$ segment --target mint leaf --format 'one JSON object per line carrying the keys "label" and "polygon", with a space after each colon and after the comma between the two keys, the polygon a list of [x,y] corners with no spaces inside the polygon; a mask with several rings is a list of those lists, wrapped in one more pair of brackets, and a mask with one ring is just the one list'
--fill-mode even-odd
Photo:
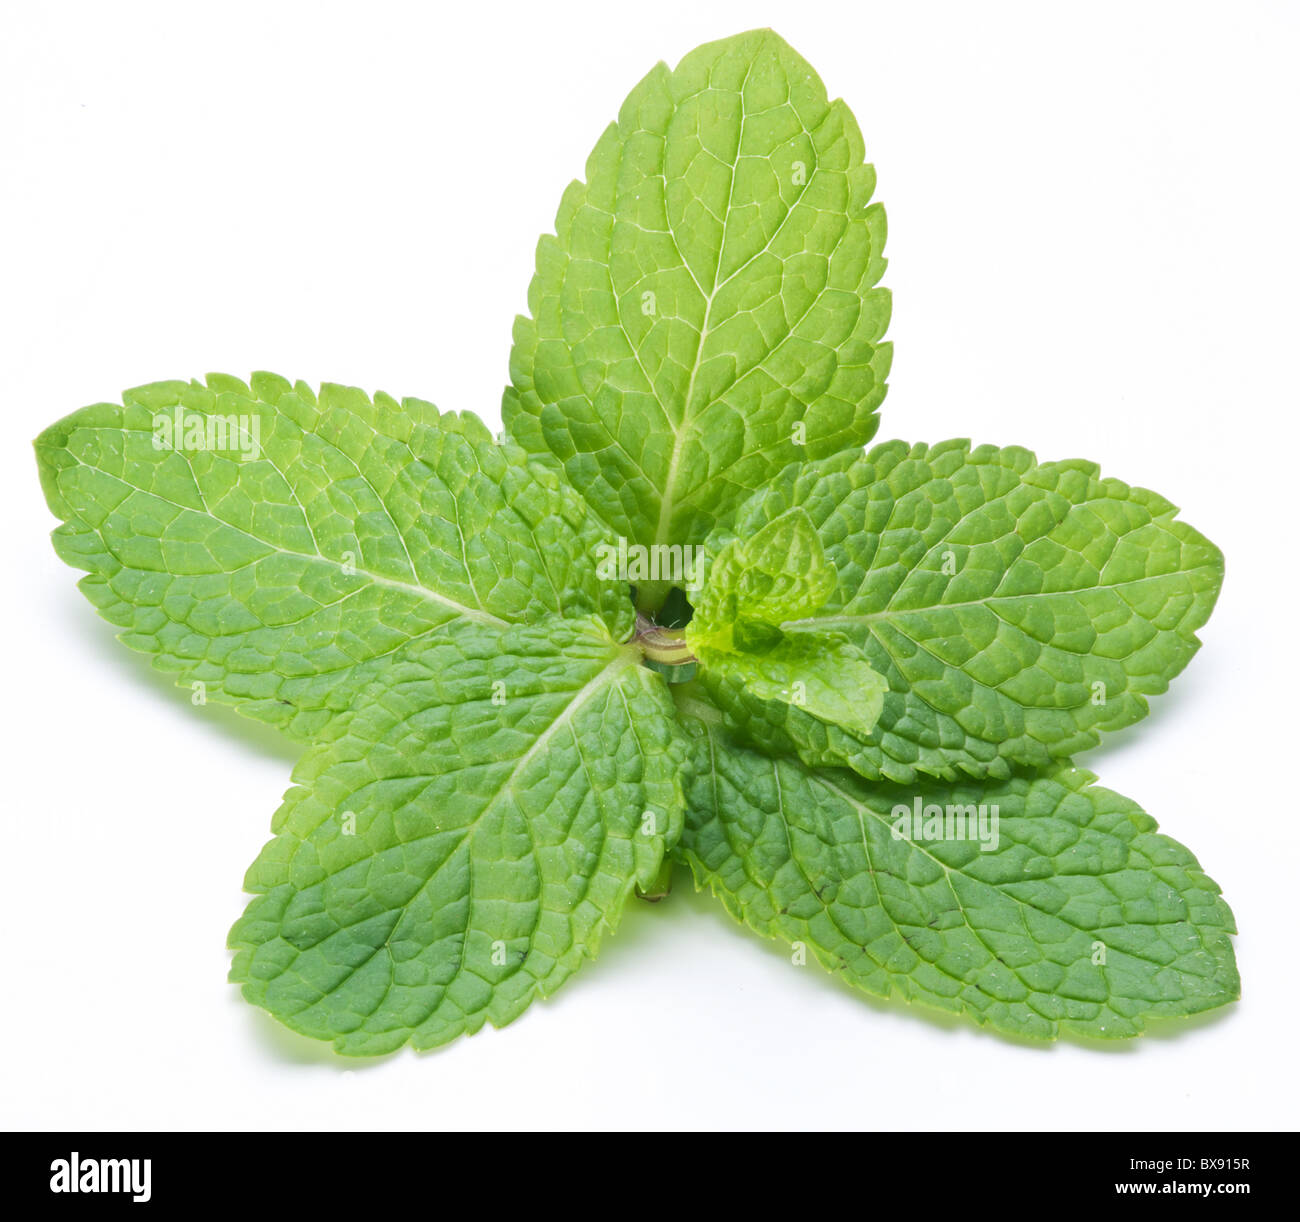
{"label": "mint leaf", "polygon": [[820,537],[805,510],[797,507],[764,524],[750,539],[729,539],[708,564],[692,596],[694,616],[686,631],[692,643],[729,647],[736,624],[745,621],[777,626],[785,621],[814,614],[834,592],[837,582],[835,571],[826,558]]}
{"label": "mint leaf", "polygon": [[855,648],[836,632],[785,634],[779,626],[787,619],[814,614],[835,589],[837,581],[812,522],[801,508],[795,508],[767,523],[751,537],[727,542],[710,563],[695,595],[695,614],[685,631],[685,641],[698,660],[704,683],[743,688],[751,699],[778,703],[766,711],[770,721],[781,722],[788,704],[861,735],[869,735],[880,712],[886,684]]}
{"label": "mint leaf", "polygon": [[490,1022],[500,1027],[561,984],[614,926],[635,884],[650,887],[681,826],[680,772],[684,757],[666,687],[599,624],[551,621],[499,631],[466,621],[407,647],[337,725],[331,739],[307,753],[274,823],[276,834],[249,871],[245,886],[257,895],[231,933],[233,975],[247,998],[302,1034],[333,1041],[339,1053],[377,1055],[403,1045],[430,1048]]}
{"label": "mint leaf", "polygon": [[79,586],[126,642],[194,692],[277,726],[308,747],[246,885],[254,897],[231,932],[232,980],[280,1022],[354,1056],[433,1046],[512,1019],[592,956],[633,892],[661,899],[678,859],[742,921],[815,957],[868,993],[919,1000],[1017,1035],[1135,1035],[1149,1018],[1198,1013],[1237,996],[1230,912],[1193,858],[1129,801],[1096,786],[1064,758],[1138,718],[1194,654],[1223,577],[1222,555],[1165,501],[1078,460],[1040,464],[1025,449],[891,443],[867,453],[890,364],[883,215],[854,118],[779,36],[759,29],[698,48],[672,70],[661,63],[633,90],[539,244],[527,318],[517,319],[500,443],[477,419],[336,385],[313,389],[269,374],[147,385],[59,420],[35,442],[58,555],[86,573]]}
{"label": "mint leaf", "polygon": [[633,619],[625,587],[598,581],[590,558],[605,531],[553,473],[529,466],[517,447],[498,447],[477,417],[439,413],[433,405],[326,384],[318,396],[304,384],[258,373],[249,386],[229,376],[211,376],[206,383],[165,382],[127,391],[122,405],[100,404],[72,414],[45,431],[35,444],[50,508],[66,522],[53,533],[56,550],[68,564],[90,571],[80,587],[131,648],[153,654],[155,665],[212,698],[308,741],[403,644],[461,620],[499,627],[555,614],[602,614],[616,637],[630,634]]}
{"label": "mint leaf", "polygon": [[698,647],[699,681],[710,693],[720,689],[727,694],[742,690],[750,701],[765,702],[764,715],[767,723],[775,728],[795,721],[797,734],[810,717],[864,738],[872,732],[880,715],[886,691],[885,681],[863,658],[859,649],[833,633],[816,637],[788,635],[762,652]]}
{"label": "mint leaf", "polygon": [[[1239,982],[1229,936],[1235,929],[1230,911],[1189,851],[1156,830],[1155,822],[1126,798],[1092,784],[1092,775],[1062,763],[1037,776],[955,785],[935,781],[914,787],[868,784],[846,770],[817,771],[791,758],[769,758],[741,745],[698,698],[682,697],[700,759],[688,790],[687,819],[676,855],[688,864],[699,888],[713,891],[737,921],[806,953],[865,993],[954,1012],[1011,1035],[1050,1039],[1065,1031],[1107,1039],[1137,1035],[1150,1019],[1196,1014],[1238,998]],[[943,811],[945,836],[949,808],[961,808],[950,826],[975,832],[967,839],[926,837],[934,807]]]}
{"label": "mint leaf", "polygon": [[711,693],[756,744],[775,751],[793,748],[810,764],[850,765],[867,778],[910,781],[919,774],[1008,776],[1013,765],[1042,767],[1097,743],[1102,733],[1131,724],[1147,714],[1147,695],[1163,692],[1200,646],[1194,632],[1209,618],[1221,583],[1224,563],[1217,547],[1176,517],[1177,509],[1155,493],[1100,476],[1096,465],[1078,460],[1039,464],[1029,451],[952,441],[932,446],[887,442],[864,456],[845,455],[790,470],[741,508],[733,532],[743,539],[799,506],[806,511],[837,574],[837,589],[814,615],[782,625],[787,634],[833,632],[844,635],[889,683],[879,721],[868,741],[769,706],[737,684],[715,676]]}
{"label": "mint leaf", "polygon": [[532,317],[518,319],[503,413],[507,428],[529,452],[550,457],[616,532],[641,545],[692,542],[788,463],[860,446],[875,433],[892,350],[881,342],[889,318],[890,296],[875,286],[884,268],[885,216],[880,204],[867,205],[875,185],[856,122],[843,102],[830,100],[812,67],[770,30],[756,30],[700,47],[672,70],[661,62],[632,92],[587,161],[587,181],[570,184],[558,211],[555,237],[542,237],[528,303]]}

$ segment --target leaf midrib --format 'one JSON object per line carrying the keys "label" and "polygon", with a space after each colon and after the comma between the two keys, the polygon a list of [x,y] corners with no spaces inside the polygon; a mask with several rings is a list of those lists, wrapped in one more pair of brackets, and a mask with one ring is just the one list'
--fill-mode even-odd
{"label": "leaf midrib", "polygon": [[[682,444],[692,420],[691,406],[696,381],[710,329],[711,312],[719,291],[733,276],[719,282],[723,255],[726,248],[728,227],[738,165],[743,147],[745,118],[744,89],[753,70],[752,59],[736,92],[740,105],[735,158],[732,162],[727,199],[722,212],[722,228],[712,280],[712,288],[706,299],[701,330],[682,406],[681,424],[674,428],[674,444],[665,478],[654,542],[657,546],[667,542],[666,535],[671,525],[677,467],[680,463]],[[767,249],[773,239],[769,238],[762,249]],[[689,264],[683,255],[683,264],[689,268]]]}
{"label": "leaf midrib", "polygon": [[[387,911],[397,916],[382,942],[376,945],[362,963],[351,966],[345,975],[321,997],[335,995],[359,969],[380,953],[388,951],[394,934],[415,902],[431,885],[439,873],[472,838],[481,822],[506,795],[514,796],[516,783],[525,770],[557,733],[571,725],[578,712],[595,692],[613,682],[624,671],[636,663],[636,654],[620,649],[597,673],[575,692],[563,708],[514,764],[509,775],[495,790],[472,820],[461,829],[462,833],[409,899]],[[412,1030],[417,1030],[437,1014],[448,990],[461,973],[462,965],[458,963],[456,970],[445,984],[439,999]],[[468,914],[473,907],[472,852],[467,867],[468,874],[466,896]],[[338,869],[324,873],[314,885],[319,887],[344,870],[352,868],[356,863],[349,862]],[[378,1002],[367,1014],[368,1019],[379,1011],[392,989],[392,976]],[[443,834],[439,829],[405,844]],[[335,936],[351,926],[343,926],[329,936]]]}
{"label": "leaf midrib", "polygon": [[[151,489],[143,489],[118,475],[113,475],[120,483],[136,492],[156,499],[185,513],[205,516],[224,527],[240,534],[267,549],[269,553],[289,556],[323,564],[342,571],[343,561],[329,558],[320,552],[311,553],[288,548],[272,542],[219,516],[205,506],[202,510],[175,501]],[[342,575],[361,577],[379,586],[410,594],[445,607],[456,614],[486,625],[505,628],[508,622],[479,607],[473,607],[460,603],[425,586],[399,581],[353,565],[354,573]],[[182,574],[164,570],[139,570],[159,573],[169,577],[206,576],[199,574]],[[105,546],[109,546],[103,531],[92,527]],[[75,456],[70,454],[78,465],[97,470]],[[406,548],[405,540],[399,528],[396,533]],[[127,564],[116,557],[124,567],[133,568],[137,566]],[[74,511],[76,517],[84,522],[84,517]]]}
{"label": "leaf midrib", "polygon": [[1154,574],[1121,582],[1106,583],[1065,590],[1043,591],[1021,594],[992,594],[982,598],[951,603],[937,602],[911,608],[889,608],[865,614],[841,614],[808,617],[783,622],[781,627],[795,630],[808,629],[821,629],[834,624],[866,625],[912,615],[987,606],[991,604],[1046,598],[1071,597],[1089,593],[1121,589],[1158,581],[1175,580],[1195,572],[1206,570],[1211,566],[1199,566],[1195,568],[1160,574]]}

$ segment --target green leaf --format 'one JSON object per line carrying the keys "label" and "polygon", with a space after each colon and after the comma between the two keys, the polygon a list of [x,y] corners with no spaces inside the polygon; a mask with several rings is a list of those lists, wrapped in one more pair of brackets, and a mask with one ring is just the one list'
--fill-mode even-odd
{"label": "green leaf", "polygon": [[133,649],[151,653],[156,667],[302,739],[310,739],[402,645],[462,620],[498,627],[550,615],[602,613],[617,638],[630,634],[633,616],[625,587],[597,581],[592,558],[605,530],[554,473],[529,465],[516,446],[498,447],[475,416],[440,413],[430,404],[326,384],[317,397],[307,385],[259,373],[250,386],[230,377],[153,384],[127,392],[122,405],[95,404],[53,425],[35,443],[50,508],[66,522],[53,533],[56,550],[70,565],[90,571],[80,587]]}
{"label": "green leaf", "polygon": [[790,715],[785,706],[794,705],[807,715],[840,725],[856,735],[869,735],[880,712],[885,688],[883,680],[844,637],[832,632],[785,635],[778,626],[792,617],[812,615],[834,591],[837,581],[812,522],[801,508],[795,508],[767,523],[750,538],[729,540],[712,560],[693,595],[695,613],[684,634],[709,683],[743,688],[751,700],[777,702],[766,713],[774,723]]}
{"label": "green leaf", "polygon": [[884,268],[885,216],[880,204],[867,205],[875,185],[856,122],[842,101],[830,101],[814,70],[773,32],[759,29],[700,47],[672,70],[660,63],[633,91],[587,161],[587,181],[569,185],[556,218],[556,236],[541,238],[528,302],[532,317],[518,319],[503,413],[507,428],[530,453],[550,456],[616,532],[641,545],[694,542],[788,463],[863,445],[876,431],[891,349],[880,341],[889,320],[889,295],[875,286]]}
{"label": "green leaf", "polygon": [[[783,624],[786,635],[842,633],[889,683],[878,724],[867,740],[767,703],[720,675],[710,678],[712,695],[755,744],[771,750],[795,750],[811,764],[849,765],[868,778],[912,781],[919,773],[953,779],[963,774],[1008,777],[1014,764],[1042,767],[1097,743],[1102,733],[1132,724],[1148,712],[1147,695],[1163,692],[1200,646],[1195,634],[1213,609],[1223,576],[1223,556],[1213,544],[1176,517],[1176,507],[1154,493],[1100,477],[1096,465],[1078,460],[1039,464],[1029,452],[952,441],[933,446],[886,443],[865,456],[844,455],[791,470],[745,504],[733,530],[743,540],[800,506],[816,528],[838,586],[815,614]],[[720,549],[729,536],[719,531],[708,550]]]}
{"label": "green leaf", "polygon": [[698,651],[700,681],[712,691],[719,677],[726,691],[743,690],[751,701],[766,702],[765,717],[770,724],[779,725],[791,719],[815,719],[863,737],[870,734],[879,718],[886,690],[885,679],[873,670],[855,646],[835,634],[822,634],[815,638],[805,635],[785,637],[762,653],[701,647]]}
{"label": "green leaf", "polygon": [[634,893],[661,899],[678,859],[743,922],[814,957],[867,994],[915,1000],[1017,1036],[1135,1036],[1150,1019],[1200,1013],[1238,997],[1231,913],[1194,858],[1130,801],[1099,787],[1065,757],[1139,718],[1192,656],[1223,579],[1222,555],[1159,496],[1106,478],[1084,461],[1039,464],[1026,450],[890,443],[867,454],[890,365],[884,219],[855,119],[778,35],[758,29],[696,49],[673,70],[660,63],[629,95],[538,245],[527,318],[517,318],[500,443],[475,417],[328,384],[321,391],[268,374],[147,385],[59,420],[35,442],[58,555],[86,573],[79,586],[125,641],[182,684],[310,743],[245,884],[253,897],[230,935],[232,981],[283,1024],[356,1057],[431,1047],[513,1019],[593,957]]}
{"label": "green leaf", "polygon": [[804,509],[797,507],[765,524],[750,539],[730,539],[707,565],[691,597],[695,615],[686,630],[691,643],[728,645],[736,623],[746,621],[778,626],[785,621],[814,614],[834,592],[837,582],[835,571],[827,561],[820,537]]}
{"label": "green leaf", "polygon": [[[687,792],[686,824],[676,854],[737,919],[759,933],[803,949],[854,987],[880,998],[899,998],[955,1013],[1011,1035],[1049,1039],[1064,1031],[1108,1039],[1137,1035],[1149,1019],[1191,1015],[1237,999],[1239,982],[1229,935],[1236,931],[1229,909],[1187,848],[1156,832],[1155,822],[1128,799],[1092,784],[1092,775],[1062,764],[1042,775],[957,785],[936,781],[913,787],[866,783],[847,770],[814,770],[792,758],[769,758],[743,746],[720,723],[715,709],[683,697],[699,760]],[[948,835],[948,808],[959,808],[949,827],[975,833],[964,840]],[[944,827],[926,826],[935,806],[943,809]]]}
{"label": "green leaf", "polygon": [[250,869],[245,886],[257,895],[231,933],[232,973],[247,998],[292,1028],[353,1055],[381,1054],[403,1045],[429,1048],[490,1023],[501,1026],[566,980],[615,924],[635,884],[649,889],[682,825],[680,777],[685,755],[664,683],[641,665],[637,651],[615,644],[600,624],[552,621],[498,631],[465,621],[407,647],[322,744],[307,753],[274,823],[276,835]]}

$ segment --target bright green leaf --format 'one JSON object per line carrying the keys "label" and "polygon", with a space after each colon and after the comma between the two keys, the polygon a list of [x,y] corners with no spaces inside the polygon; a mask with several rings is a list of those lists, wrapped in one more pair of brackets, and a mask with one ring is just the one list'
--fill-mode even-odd
{"label": "bright green leaf", "polygon": [[681,827],[680,778],[684,752],[665,685],[596,623],[547,622],[501,631],[463,622],[407,648],[294,771],[297,783],[273,821],[276,834],[247,874],[246,888],[257,895],[230,935],[237,953],[231,972],[248,998],[294,1029],[356,1056],[386,1053],[408,1042],[421,1049],[515,1018],[534,998],[552,993],[613,928],[635,884],[649,888]]}
{"label": "bright green leaf", "polygon": [[741,687],[752,700],[767,702],[766,716],[773,725],[794,717],[813,718],[864,737],[871,733],[879,717],[886,689],[884,679],[864,660],[860,651],[836,634],[822,634],[815,638],[806,635],[788,636],[763,652],[716,649],[706,646],[698,651],[700,681],[713,691],[713,680],[721,676],[728,691]]}
{"label": "bright green leaf", "polygon": [[503,414],[507,427],[527,451],[552,458],[615,531],[642,545],[696,542],[746,495],[793,461],[862,446],[875,432],[891,353],[881,341],[889,318],[889,295],[875,286],[884,268],[885,217],[880,204],[867,205],[875,184],[857,125],[844,103],[830,100],[813,69],[772,31],[758,30],[699,47],[672,70],[660,63],[633,91],[587,161],[587,181],[570,184],[557,215],[555,237],[542,237],[528,301],[532,317],[518,319]]}
{"label": "bright green leaf", "polygon": [[1152,492],[1100,477],[1096,465],[1078,460],[1039,464],[1029,452],[952,441],[932,446],[888,442],[865,456],[844,455],[788,471],[741,509],[733,531],[743,540],[799,506],[816,526],[838,587],[816,614],[783,625],[788,634],[836,632],[845,636],[889,683],[880,718],[868,741],[778,709],[720,677],[711,693],[754,743],[776,751],[794,747],[809,764],[849,764],[867,778],[910,781],[918,774],[1008,776],[1013,765],[1044,766],[1095,744],[1103,732],[1129,725],[1147,714],[1147,695],[1163,692],[1200,646],[1195,634],[1213,609],[1224,571],[1219,549],[1176,517],[1177,508]]}
{"label": "bright green leaf", "polygon": [[741,687],[752,701],[775,702],[766,715],[775,722],[791,715],[787,705],[802,710],[800,716],[813,717],[839,725],[856,735],[869,735],[880,713],[885,685],[857,648],[836,632],[784,634],[779,626],[792,617],[813,615],[835,589],[837,582],[813,525],[803,510],[797,507],[762,526],[752,537],[727,541],[709,565],[694,595],[695,614],[685,630],[685,640],[699,662],[704,683],[728,691]]}
{"label": "bright green leaf", "polygon": [[1237,996],[1229,911],[1188,852],[1063,758],[1136,719],[1193,655],[1222,580],[1222,556],[1157,495],[1107,479],[1083,461],[1038,464],[1027,450],[890,444],[867,454],[890,365],[883,215],[854,118],[780,37],[760,29],[699,48],[672,70],[661,63],[633,90],[539,244],[527,318],[517,319],[500,444],[476,418],[329,384],[318,393],[269,374],[147,385],[58,421],[35,444],[59,556],[87,573],[79,585],[126,642],[204,699],[227,703],[310,744],[246,885],[255,896],[231,933],[233,980],[278,1020],[351,1056],[430,1047],[515,1017],[593,955],[634,891],[661,897],[676,855],[744,922],[813,955],[870,994],[911,998],[1017,1035],[1135,1035],[1149,1018],[1198,1013]]}
{"label": "bright green leaf", "polygon": [[730,539],[708,563],[691,598],[695,615],[688,627],[688,637],[694,644],[726,643],[736,622],[745,621],[777,626],[785,621],[814,614],[834,592],[837,582],[835,571],[827,561],[820,537],[803,508],[796,508],[763,525],[750,539]]}
{"label": "bright green leaf", "polygon": [[56,550],[70,565],[90,571],[80,587],[131,647],[153,655],[154,665],[212,698],[308,739],[403,645],[459,620],[499,626],[555,614],[603,613],[614,634],[625,637],[633,626],[626,588],[597,581],[592,558],[605,530],[553,473],[528,465],[517,447],[498,447],[477,417],[440,413],[430,404],[326,384],[318,397],[307,385],[260,373],[249,387],[234,378],[213,375],[206,383],[162,382],[127,392],[123,405],[99,404],[70,415],[44,432],[35,444],[49,506],[66,522],[53,533]]}
{"label": "bright green leaf", "polygon": [[1051,1039],[1063,1030],[1104,1039],[1137,1035],[1149,1019],[1191,1015],[1228,1003],[1240,994],[1230,935],[1235,929],[1230,911],[1191,853],[1156,830],[1155,822],[1127,798],[1091,784],[1092,775],[1062,764],[1039,776],[954,785],[936,781],[913,787],[867,783],[846,770],[814,770],[794,759],[767,757],[743,746],[718,722],[717,711],[683,696],[700,760],[687,793],[687,822],[676,854],[689,865],[699,887],[714,892],[735,918],[761,934],[796,946],[863,992],[951,1011],[1012,1035]]}

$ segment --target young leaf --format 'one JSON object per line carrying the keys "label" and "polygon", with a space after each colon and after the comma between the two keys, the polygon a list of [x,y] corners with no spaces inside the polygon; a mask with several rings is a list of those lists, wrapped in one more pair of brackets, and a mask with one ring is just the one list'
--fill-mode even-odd
{"label": "young leaf", "polygon": [[778,722],[789,704],[864,737],[871,732],[881,709],[885,683],[845,638],[833,632],[785,635],[778,626],[787,619],[815,614],[838,584],[811,521],[801,508],[795,508],[767,523],[749,539],[728,541],[708,566],[694,597],[695,613],[685,632],[685,640],[709,681],[742,687],[753,700],[777,702],[767,715]]}
{"label": "young leaf", "polygon": [[681,827],[680,773],[685,757],[666,686],[598,624],[553,620],[500,631],[465,621],[407,647],[334,727],[329,740],[307,753],[274,823],[276,834],[249,871],[245,886],[257,895],[231,933],[233,976],[248,998],[300,1033],[332,1041],[339,1052],[356,1056],[386,1053],[406,1043],[425,1049],[479,1029],[486,1020],[500,1027],[565,981],[616,923],[634,884],[649,888]]}
{"label": "young leaf", "polygon": [[837,584],[835,571],[827,561],[820,537],[804,509],[797,507],[765,524],[750,539],[730,539],[709,562],[691,596],[695,614],[687,629],[691,643],[729,645],[735,625],[741,621],[777,626],[788,620],[813,615],[833,593]]}
{"label": "young leaf", "polygon": [[[1190,1015],[1225,1004],[1240,995],[1230,936],[1235,930],[1230,911],[1191,853],[1167,836],[1132,801],[1092,784],[1092,775],[1061,763],[1041,775],[956,785],[935,781],[915,787],[868,784],[847,770],[813,770],[796,759],[767,757],[741,745],[720,723],[716,710],[683,695],[700,762],[688,787],[686,824],[676,854],[737,919],[761,934],[804,948],[857,989],[966,1015],[978,1024],[1021,1037],[1054,1038],[1061,1030],[1102,1038],[1133,1037],[1153,1018]],[[978,839],[932,838],[934,807],[956,828],[986,832],[987,852]]]}
{"label": "young leaf", "polygon": [[79,586],[130,646],[153,655],[154,665],[217,700],[308,740],[403,645],[459,620],[498,626],[554,615],[600,613],[620,640],[633,628],[626,588],[597,580],[591,558],[604,529],[554,473],[529,466],[517,447],[498,447],[477,417],[439,413],[432,405],[326,384],[317,397],[306,385],[259,373],[250,386],[230,377],[153,384],[127,392],[122,403],[90,406],[52,425],[35,443],[49,506],[66,522],[53,533],[57,552],[68,564],[90,571]]}
{"label": "young leaf", "polygon": [[[1102,732],[1131,724],[1147,714],[1147,695],[1163,692],[1200,645],[1194,633],[1209,617],[1221,583],[1224,565],[1219,549],[1176,517],[1177,508],[1154,493],[1099,476],[1096,465],[1078,460],[1039,464],[1029,452],[952,441],[932,446],[888,442],[865,456],[844,455],[788,471],[739,511],[733,532],[744,539],[799,506],[815,524],[838,587],[815,614],[783,624],[786,634],[842,633],[889,683],[879,721],[867,740],[792,710],[774,708],[723,675],[710,678],[712,696],[755,743],[773,750],[796,749],[807,763],[851,766],[869,779],[913,780],[918,774],[1009,776],[1012,764],[1042,767],[1097,743]],[[718,550],[728,537],[721,534],[708,545]]]}
{"label": "young leaf", "polygon": [[743,691],[750,701],[763,703],[766,721],[774,727],[796,718],[800,729],[809,718],[863,738],[871,733],[880,715],[886,691],[885,680],[864,660],[860,650],[835,633],[786,636],[762,652],[696,647],[700,681],[708,690]]}
{"label": "young leaf", "polygon": [[843,102],[829,100],[814,70],[773,32],[759,29],[697,48],[673,70],[661,63],[634,89],[588,159],[587,181],[570,184],[556,218],[556,236],[541,238],[528,302],[532,317],[517,320],[503,415],[508,429],[529,452],[552,457],[616,532],[641,545],[692,542],[788,463],[863,445],[876,431],[891,349],[882,338],[889,318],[889,295],[875,286],[884,268],[885,217],[880,204],[867,206],[875,183],[856,122]]}

